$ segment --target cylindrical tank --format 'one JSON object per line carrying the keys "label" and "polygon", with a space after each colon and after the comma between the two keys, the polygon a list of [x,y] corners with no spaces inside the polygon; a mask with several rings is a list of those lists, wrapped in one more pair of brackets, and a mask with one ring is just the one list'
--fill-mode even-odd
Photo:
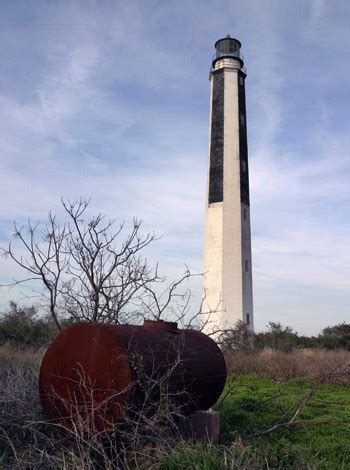
{"label": "cylindrical tank", "polygon": [[186,415],[198,410],[206,410],[216,402],[222,392],[226,379],[226,368],[223,356],[219,348],[212,339],[200,332],[193,330],[179,330],[176,323],[161,321],[145,321],[143,326],[121,325],[108,325],[93,323],[81,323],[73,325],[60,333],[47,349],[41,365],[39,380],[39,389],[42,406],[48,418],[65,426],[71,426],[76,416],[88,413],[92,418],[97,429],[106,432],[132,410],[146,409],[150,410],[160,402],[165,393],[168,401]]}

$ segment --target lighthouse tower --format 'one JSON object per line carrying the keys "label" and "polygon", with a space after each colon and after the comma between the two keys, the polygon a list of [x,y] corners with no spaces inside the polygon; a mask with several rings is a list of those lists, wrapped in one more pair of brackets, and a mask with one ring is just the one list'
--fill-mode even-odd
{"label": "lighthouse tower", "polygon": [[204,272],[204,297],[202,310],[205,333],[209,333],[219,329],[233,328],[239,320],[253,327],[252,266],[249,187],[246,110],[245,97],[245,72],[243,58],[240,52],[241,43],[228,35],[215,43],[215,52],[210,73],[211,90],[210,97],[209,155],[205,223]]}

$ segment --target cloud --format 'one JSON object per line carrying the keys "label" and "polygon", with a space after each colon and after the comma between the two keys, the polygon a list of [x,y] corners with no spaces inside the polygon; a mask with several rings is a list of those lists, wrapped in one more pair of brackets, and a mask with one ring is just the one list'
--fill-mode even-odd
{"label": "cloud", "polygon": [[323,16],[325,12],[325,10],[326,4],[324,0],[313,0],[310,2],[311,10],[310,21],[313,26],[314,26],[320,21]]}

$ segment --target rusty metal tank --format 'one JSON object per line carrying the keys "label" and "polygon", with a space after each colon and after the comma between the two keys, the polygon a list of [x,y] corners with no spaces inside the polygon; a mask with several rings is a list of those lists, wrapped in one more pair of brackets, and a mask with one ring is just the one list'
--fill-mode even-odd
{"label": "rusty metal tank", "polygon": [[47,349],[41,365],[39,380],[39,389],[42,406],[48,418],[65,426],[71,426],[76,413],[88,412],[92,414],[96,428],[102,431],[108,431],[132,410],[160,401],[165,386],[168,400],[179,408],[182,414],[188,415],[195,411],[208,409],[217,401],[224,387],[226,379],[226,368],[223,356],[219,348],[212,339],[200,332],[188,329],[184,330],[178,329],[176,323],[161,321],[145,321],[143,326],[121,325],[109,325],[93,323],[81,323],[73,325],[60,333]]}

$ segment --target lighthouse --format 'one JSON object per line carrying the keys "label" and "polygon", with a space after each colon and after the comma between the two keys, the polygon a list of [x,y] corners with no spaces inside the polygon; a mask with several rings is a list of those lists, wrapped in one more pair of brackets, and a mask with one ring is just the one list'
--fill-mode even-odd
{"label": "lighthouse", "polygon": [[204,328],[206,333],[233,328],[239,321],[243,321],[252,328],[254,323],[253,313],[252,266],[249,183],[245,86],[246,72],[241,54],[241,42],[228,35],[215,43],[215,51],[210,72],[210,109],[209,132],[209,149],[205,223],[204,260],[204,296],[202,308]]}

